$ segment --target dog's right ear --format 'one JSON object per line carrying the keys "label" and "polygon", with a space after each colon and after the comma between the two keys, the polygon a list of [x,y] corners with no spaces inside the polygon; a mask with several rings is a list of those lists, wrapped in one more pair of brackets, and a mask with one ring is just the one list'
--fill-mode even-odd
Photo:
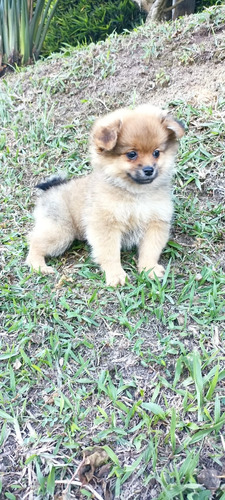
{"label": "dog's right ear", "polygon": [[120,131],[122,126],[122,122],[119,119],[115,121],[114,122],[103,125],[98,124],[98,121],[94,127],[93,133],[93,137],[95,144],[100,151],[111,151],[115,146],[117,142],[118,135]]}

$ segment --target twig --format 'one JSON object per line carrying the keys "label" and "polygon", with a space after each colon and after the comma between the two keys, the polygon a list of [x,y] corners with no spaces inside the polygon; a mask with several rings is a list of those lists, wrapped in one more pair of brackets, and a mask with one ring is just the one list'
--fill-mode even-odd
{"label": "twig", "polygon": [[102,496],[97,493],[92,486],[88,485],[84,485],[79,481],[72,481],[72,482],[65,480],[57,480],[56,479],[55,484],[64,484],[68,485],[69,482],[71,486],[72,485],[73,485],[85,488],[86,489],[92,493],[97,500],[104,500]]}
{"label": "twig", "polygon": [[33,494],[32,483],[32,465],[30,462],[28,465],[28,484],[30,489],[29,496],[29,500],[33,500],[34,496]]}
{"label": "twig", "polygon": [[67,486],[64,492],[64,494],[67,494],[70,484],[72,484],[73,481],[78,474],[79,471],[82,466],[83,466],[84,462],[84,457],[83,459],[78,466],[75,471],[71,478],[68,482]]}
{"label": "twig", "polygon": [[95,98],[95,100],[99,102],[105,107],[107,111],[110,111],[110,108],[106,105],[104,101],[99,98]]}
{"label": "twig", "polygon": [[225,442],[224,438],[222,434],[220,434],[222,445],[225,452]]}
{"label": "twig", "polygon": [[219,331],[218,326],[215,326],[213,338],[212,342],[215,347],[218,347],[220,342],[219,339]]}

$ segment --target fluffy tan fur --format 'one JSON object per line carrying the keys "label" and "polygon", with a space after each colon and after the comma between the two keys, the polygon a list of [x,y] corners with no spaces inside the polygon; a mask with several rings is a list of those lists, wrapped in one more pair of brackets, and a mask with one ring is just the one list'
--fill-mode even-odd
{"label": "fluffy tan fur", "polygon": [[138,271],[148,270],[150,278],[163,276],[164,268],[158,262],[160,255],[168,240],[173,210],[171,195],[171,180],[173,172],[174,160],[178,145],[178,140],[184,133],[183,126],[163,110],[146,104],[132,110],[120,109],[96,121],[91,132],[90,149],[93,171],[85,177],[79,177],[51,187],[42,193],[38,200],[35,210],[35,227],[29,236],[30,246],[27,262],[30,266],[45,273],[50,273],[54,270],[45,263],[45,256],[57,256],[64,252],[74,239],[87,240],[92,249],[93,257],[105,273],[107,285],[116,286],[125,282],[126,274],[121,265],[120,254],[122,248],[138,247]]}

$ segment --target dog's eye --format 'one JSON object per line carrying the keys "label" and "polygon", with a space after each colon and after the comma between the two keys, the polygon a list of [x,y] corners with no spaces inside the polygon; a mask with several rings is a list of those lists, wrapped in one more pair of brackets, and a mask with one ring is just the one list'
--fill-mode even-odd
{"label": "dog's eye", "polygon": [[157,150],[152,151],[154,152],[152,153],[154,158],[158,158],[160,155],[160,151],[156,149]]}
{"label": "dog's eye", "polygon": [[137,158],[138,157],[138,153],[135,151],[129,151],[131,152],[127,152],[126,155],[128,159],[133,160]]}

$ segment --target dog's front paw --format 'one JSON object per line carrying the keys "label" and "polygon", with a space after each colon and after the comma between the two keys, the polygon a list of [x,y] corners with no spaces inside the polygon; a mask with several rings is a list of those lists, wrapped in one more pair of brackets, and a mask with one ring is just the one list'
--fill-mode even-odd
{"label": "dog's front paw", "polygon": [[45,265],[38,269],[41,273],[46,275],[55,274],[55,269],[53,267]]}
{"label": "dog's front paw", "polygon": [[33,270],[31,271],[42,272],[40,273],[47,275],[56,273],[53,267],[49,266],[48,267],[46,263],[35,262],[27,258],[26,260],[26,264]]}
{"label": "dog's front paw", "polygon": [[124,285],[127,275],[123,269],[122,268],[120,272],[107,272],[106,275],[106,285],[109,286],[115,287],[119,285]]}
{"label": "dog's front paw", "polygon": [[151,279],[155,279],[155,276],[159,278],[161,278],[163,277],[165,272],[165,268],[161,265],[160,264],[156,264],[150,272],[149,274],[149,278]]}

